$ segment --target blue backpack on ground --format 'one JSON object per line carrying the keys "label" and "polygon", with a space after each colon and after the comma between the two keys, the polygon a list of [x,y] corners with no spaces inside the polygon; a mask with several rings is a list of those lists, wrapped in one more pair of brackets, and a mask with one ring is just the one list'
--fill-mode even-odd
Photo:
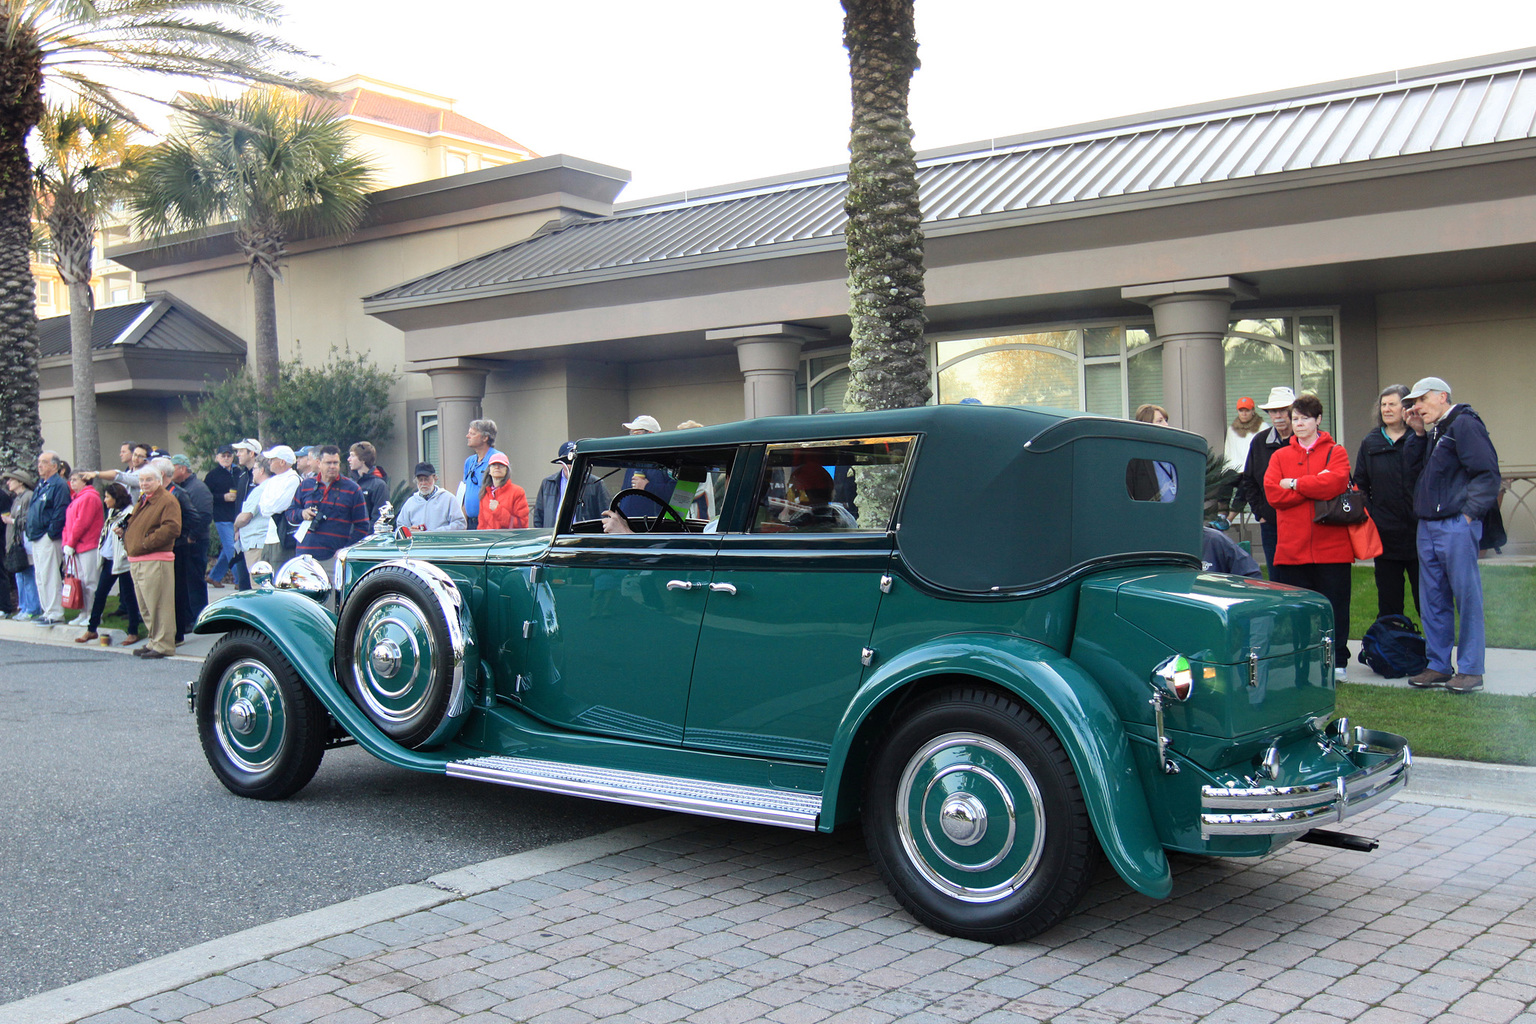
{"label": "blue backpack on ground", "polygon": [[1380,617],[1366,632],[1361,643],[1360,660],[1383,678],[1399,678],[1417,674],[1427,669],[1428,661],[1424,637],[1412,620],[1403,615],[1389,614]]}

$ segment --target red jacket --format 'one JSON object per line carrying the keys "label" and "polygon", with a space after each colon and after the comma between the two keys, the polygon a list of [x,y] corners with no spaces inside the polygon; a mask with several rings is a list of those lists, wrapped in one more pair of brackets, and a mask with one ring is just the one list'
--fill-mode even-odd
{"label": "red jacket", "polygon": [[[1310,451],[1303,449],[1294,435],[1288,444],[1274,453],[1265,475],[1265,494],[1277,513],[1277,542],[1275,563],[1287,565],[1353,563],[1354,557],[1347,526],[1313,523],[1314,501],[1336,497],[1347,488],[1351,474],[1346,449],[1334,443],[1328,432],[1319,431],[1317,440]],[[1295,490],[1281,488],[1280,480],[1294,477],[1297,482]]]}
{"label": "red jacket", "polygon": [[66,509],[65,523],[61,539],[62,546],[70,547],[79,552],[87,552],[96,549],[100,542],[100,537],[104,521],[104,504],[100,496],[93,487],[87,486],[74,495]]}
{"label": "red jacket", "polygon": [[[483,530],[492,529],[526,528],[529,522],[529,507],[525,493],[521,487],[508,481],[499,488],[493,489],[488,475],[481,487],[480,495],[481,499],[477,529]],[[498,506],[493,510],[490,503],[494,500]]]}

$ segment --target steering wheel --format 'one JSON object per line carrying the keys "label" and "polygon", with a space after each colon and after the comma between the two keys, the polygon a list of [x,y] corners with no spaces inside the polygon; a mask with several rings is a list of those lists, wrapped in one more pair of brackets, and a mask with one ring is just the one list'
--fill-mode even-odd
{"label": "steering wheel", "polygon": [[639,496],[655,502],[660,508],[660,513],[648,521],[646,532],[654,532],[664,517],[669,517],[676,522],[680,532],[687,532],[686,522],[676,510],[657,495],[640,488],[627,488],[618,492],[610,502],[609,511],[623,515],[619,507],[622,500],[630,496]]}

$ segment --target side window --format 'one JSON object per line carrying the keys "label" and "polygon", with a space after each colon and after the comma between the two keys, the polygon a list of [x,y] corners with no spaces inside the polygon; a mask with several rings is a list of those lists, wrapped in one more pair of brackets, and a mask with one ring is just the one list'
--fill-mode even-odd
{"label": "side window", "polygon": [[576,472],[580,480],[576,503],[569,518],[570,533],[603,533],[601,514],[616,504],[633,533],[713,532],[723,505],[736,448],[667,452],[640,452],[582,458]]}
{"label": "side window", "polygon": [[750,528],[753,533],[886,531],[900,491],[914,437],[905,436],[769,445],[763,477],[759,483]]}
{"label": "side window", "polygon": [[1175,465],[1170,462],[1137,458],[1129,461],[1126,472],[1126,488],[1132,500],[1154,502],[1171,502],[1175,500],[1178,489],[1178,480]]}

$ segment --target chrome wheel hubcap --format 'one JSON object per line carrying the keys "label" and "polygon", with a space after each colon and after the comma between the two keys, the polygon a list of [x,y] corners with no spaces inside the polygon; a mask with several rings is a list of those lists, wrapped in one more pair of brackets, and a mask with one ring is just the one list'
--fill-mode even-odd
{"label": "chrome wheel hubcap", "polygon": [[353,673],[356,692],[365,708],[377,722],[408,723],[421,714],[431,696],[436,650],[427,613],[410,598],[398,593],[386,593],[372,602],[359,620],[353,644]]}
{"label": "chrome wheel hubcap", "polygon": [[994,738],[972,733],[948,733],[932,739],[911,755],[896,791],[898,835],[910,863],[929,884],[944,894],[971,903],[992,903],[1018,892],[1034,874],[1041,860],[1046,826],[1039,786],[1019,757]]}
{"label": "chrome wheel hubcap", "polygon": [[214,689],[213,713],[216,739],[221,750],[237,770],[255,774],[269,769],[282,752],[287,733],[286,708],[281,689],[268,666],[255,659],[242,659],[226,668]]}

